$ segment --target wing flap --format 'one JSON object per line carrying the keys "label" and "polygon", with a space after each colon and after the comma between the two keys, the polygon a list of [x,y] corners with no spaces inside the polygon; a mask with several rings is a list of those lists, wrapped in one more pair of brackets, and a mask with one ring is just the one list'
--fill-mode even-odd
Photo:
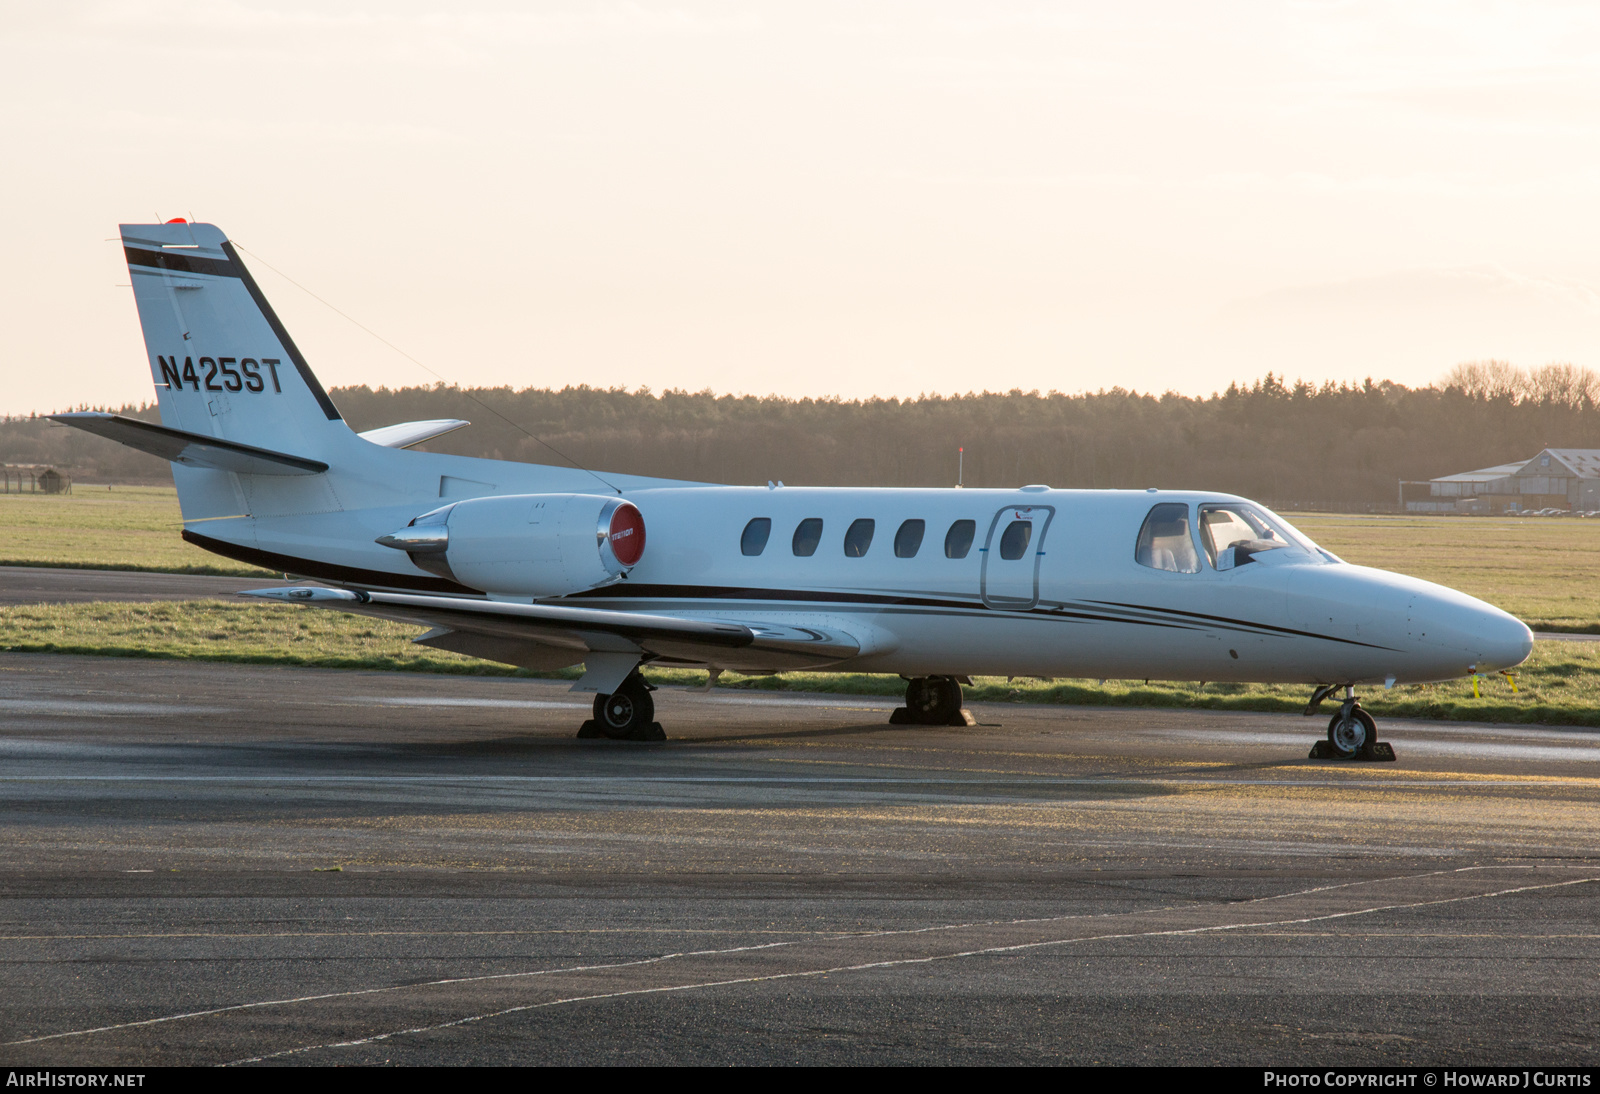
{"label": "wing flap", "polygon": [[[861,644],[851,635],[833,628],[671,616],[549,604],[530,604],[307,587],[253,590],[240,595],[342,611],[543,648],[539,654],[530,649],[527,656],[544,660],[563,655],[572,657],[568,664],[584,660],[584,654],[618,654],[691,664],[714,664],[724,668],[769,671],[820,667],[856,656]],[[508,654],[516,648],[487,642],[477,648]],[[516,664],[517,660],[495,654],[490,659]]]}
{"label": "wing flap", "polygon": [[554,671],[583,662],[583,653],[509,638],[453,631],[442,628],[435,629],[412,640],[416,644],[442,649],[486,660],[515,665],[535,671]]}
{"label": "wing flap", "polygon": [[89,432],[170,461],[187,465],[248,474],[275,476],[312,475],[328,471],[329,465],[323,462],[158,425],[119,415],[100,412],[73,412],[47,416],[52,420]]}

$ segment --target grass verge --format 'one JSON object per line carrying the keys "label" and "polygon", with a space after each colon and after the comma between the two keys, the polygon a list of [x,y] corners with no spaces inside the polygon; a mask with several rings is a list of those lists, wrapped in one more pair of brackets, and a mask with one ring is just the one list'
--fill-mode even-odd
{"label": "grass verge", "polygon": [[260,577],[268,572],[215,555],[181,540],[182,520],[173,487],[75,484],[73,495],[0,495],[0,526],[6,529],[5,555],[0,566],[34,566]]}

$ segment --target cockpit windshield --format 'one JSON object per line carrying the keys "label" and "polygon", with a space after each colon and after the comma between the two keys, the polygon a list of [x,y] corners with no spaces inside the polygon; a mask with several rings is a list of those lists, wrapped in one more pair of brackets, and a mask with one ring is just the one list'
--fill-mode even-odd
{"label": "cockpit windshield", "polygon": [[1218,570],[1228,570],[1252,561],[1256,555],[1275,550],[1286,550],[1295,555],[1337,561],[1282,519],[1256,506],[1243,503],[1202,504],[1199,508],[1200,539],[1212,566]]}

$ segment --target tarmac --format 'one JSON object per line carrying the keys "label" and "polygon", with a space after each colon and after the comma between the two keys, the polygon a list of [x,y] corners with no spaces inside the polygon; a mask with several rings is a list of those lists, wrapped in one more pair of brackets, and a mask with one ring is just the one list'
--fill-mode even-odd
{"label": "tarmac", "polygon": [[[1367,764],[1307,759],[1327,720],[1279,715],[974,704],[975,728],[889,726],[890,699],[662,688],[655,700],[669,739],[657,745],[575,739],[590,702],[562,682],[0,653],[0,1063],[20,1066],[210,1064],[998,1063],[1322,1065],[1593,1065],[1600,1056],[1600,732],[1578,728],[1391,721],[1379,725],[1400,760]],[[165,598],[171,574],[106,577],[93,598]],[[26,594],[0,571],[0,596],[48,598],[51,577]]]}
{"label": "tarmac", "polygon": [[0,568],[0,606],[36,603],[85,603],[99,601],[135,602],[231,599],[241,590],[308,583],[279,579],[152,572],[12,566]]}

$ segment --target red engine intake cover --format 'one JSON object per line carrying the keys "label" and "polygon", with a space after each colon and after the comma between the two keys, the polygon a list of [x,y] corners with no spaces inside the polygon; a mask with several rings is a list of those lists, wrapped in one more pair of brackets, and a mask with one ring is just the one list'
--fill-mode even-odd
{"label": "red engine intake cover", "polygon": [[623,504],[616,509],[611,518],[608,537],[612,552],[617,561],[627,568],[635,565],[642,555],[645,544],[645,528],[641,512],[631,504]]}

